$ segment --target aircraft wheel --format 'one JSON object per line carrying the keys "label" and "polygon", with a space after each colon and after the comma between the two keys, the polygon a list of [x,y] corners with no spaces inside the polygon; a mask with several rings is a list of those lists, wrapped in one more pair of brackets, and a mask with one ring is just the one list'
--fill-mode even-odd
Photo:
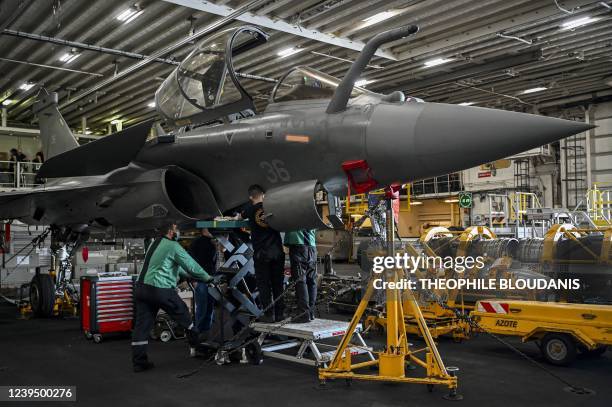
{"label": "aircraft wheel", "polygon": [[566,334],[556,333],[547,333],[541,341],[541,350],[544,356],[549,363],[559,366],[566,366],[572,363],[576,357],[577,350],[576,345],[572,337]]}
{"label": "aircraft wheel", "polygon": [[260,345],[258,341],[254,341],[245,346],[245,351],[247,358],[251,364],[255,365],[259,365],[263,363],[263,353]]}
{"label": "aircraft wheel", "polygon": [[30,284],[30,302],[33,313],[36,317],[52,317],[55,303],[55,287],[51,276],[47,274],[36,274],[33,278]]}
{"label": "aircraft wheel", "polygon": [[166,330],[162,331],[159,337],[161,341],[165,343],[169,342],[172,338],[172,335],[170,331]]}

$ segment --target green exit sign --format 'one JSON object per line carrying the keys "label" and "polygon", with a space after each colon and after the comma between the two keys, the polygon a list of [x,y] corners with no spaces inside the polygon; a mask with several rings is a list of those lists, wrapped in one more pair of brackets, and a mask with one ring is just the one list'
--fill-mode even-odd
{"label": "green exit sign", "polygon": [[464,192],[460,194],[459,195],[459,207],[462,208],[472,208],[473,204],[473,202],[472,193],[468,192]]}

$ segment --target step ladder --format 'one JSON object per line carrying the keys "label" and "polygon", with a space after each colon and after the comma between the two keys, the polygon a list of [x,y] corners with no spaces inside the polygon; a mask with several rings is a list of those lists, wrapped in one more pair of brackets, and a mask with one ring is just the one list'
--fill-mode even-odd
{"label": "step ladder", "polygon": [[[349,322],[324,319],[316,319],[307,323],[285,323],[281,322],[271,323],[255,322],[251,324],[252,329],[260,334],[258,339],[264,356],[317,367],[327,367],[328,363],[333,360],[338,344],[324,343],[320,341],[335,338],[341,339],[349,327]],[[360,323],[353,335],[353,343],[350,347],[351,356],[364,355],[370,360],[374,360],[371,347],[368,347],[361,335],[362,328]],[[287,352],[287,350],[297,348],[297,352]],[[273,339],[279,337],[287,337],[283,340]]]}

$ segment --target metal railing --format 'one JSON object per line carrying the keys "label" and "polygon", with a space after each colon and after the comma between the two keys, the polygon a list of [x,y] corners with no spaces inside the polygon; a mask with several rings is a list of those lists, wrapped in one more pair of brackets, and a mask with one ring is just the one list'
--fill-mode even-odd
{"label": "metal railing", "polygon": [[[346,197],[344,201],[344,213],[351,215],[364,215],[368,208],[378,201],[378,197],[386,192],[382,189],[368,192],[367,194],[356,194]],[[409,212],[411,209],[411,184],[404,184],[400,190],[399,201],[399,208],[400,212]]]}
{"label": "metal railing", "polygon": [[28,162],[0,161],[0,188],[29,188],[43,184],[43,180],[37,177],[37,173],[43,163]]}
{"label": "metal railing", "polygon": [[534,209],[543,208],[536,194],[527,192],[513,192],[508,195],[510,221],[511,220],[517,222],[522,221],[525,219],[528,209]]}
{"label": "metal railing", "polygon": [[461,179],[461,173],[457,172],[441,176],[417,181],[412,183],[412,196],[447,196],[463,191],[463,187]]}
{"label": "metal railing", "polygon": [[609,187],[604,189],[600,189],[601,183],[594,183],[592,188],[588,190],[586,194],[587,212],[589,216],[597,226],[608,226],[612,225],[612,189]]}
{"label": "metal railing", "polygon": [[488,194],[488,221],[490,226],[507,226],[510,222],[514,222],[518,225],[525,220],[529,209],[543,208],[536,194],[532,193],[518,191],[507,194]]}

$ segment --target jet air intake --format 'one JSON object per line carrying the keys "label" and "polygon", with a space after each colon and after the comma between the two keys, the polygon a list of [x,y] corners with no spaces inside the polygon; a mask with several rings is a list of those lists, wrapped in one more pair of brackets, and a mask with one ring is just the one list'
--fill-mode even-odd
{"label": "jet air intake", "polygon": [[124,229],[133,230],[150,229],[152,225],[157,226],[171,219],[183,222],[189,223],[197,219],[218,215],[219,211],[211,197],[211,192],[205,181],[193,174],[179,167],[172,166],[147,171],[137,176],[124,188],[112,188],[97,198],[98,216],[97,223],[104,225],[105,221],[112,225],[121,225]]}
{"label": "jet air intake", "polygon": [[266,220],[267,224],[278,231],[285,232],[303,229],[314,229],[329,228],[323,221],[321,207],[317,203],[317,196],[320,192],[324,192],[323,188],[317,180],[308,180],[289,184],[271,189],[266,192],[263,204],[264,210],[267,216]]}
{"label": "jet air intake", "polygon": [[[177,166],[168,166],[161,168],[148,170],[135,166],[127,168],[122,174],[114,174],[108,177],[91,177],[79,182],[73,181],[73,190],[61,192],[60,199],[54,201],[41,199],[39,195],[31,195],[27,204],[20,203],[21,207],[36,208],[26,221],[33,223],[64,225],[79,225],[90,224],[105,227],[115,226],[127,234],[139,235],[143,232],[149,233],[155,228],[172,219],[182,223],[191,223],[196,220],[221,215],[210,188],[204,180],[192,173]],[[16,214],[19,208],[9,208]]]}

